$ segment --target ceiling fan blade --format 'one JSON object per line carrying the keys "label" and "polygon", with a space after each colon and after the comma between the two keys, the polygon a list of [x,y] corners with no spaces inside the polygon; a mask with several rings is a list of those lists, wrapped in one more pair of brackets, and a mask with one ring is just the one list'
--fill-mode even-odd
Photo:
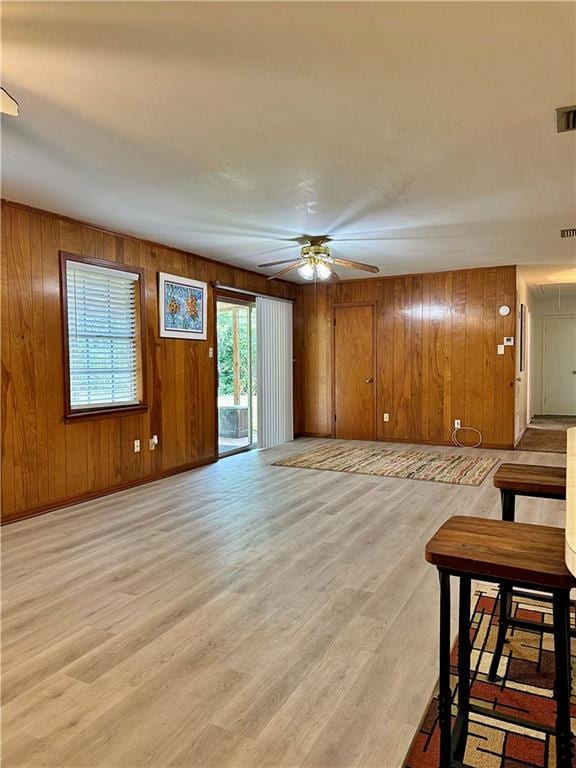
{"label": "ceiling fan blade", "polygon": [[380,242],[389,240],[408,239],[410,238],[388,236],[390,235],[374,235],[376,236],[368,235],[364,236],[361,235],[357,236],[338,236],[334,241],[337,245],[338,243],[351,242]]}
{"label": "ceiling fan blade", "polygon": [[299,260],[294,263],[280,271],[271,276],[270,276],[266,279],[271,280],[277,278],[294,269],[300,266],[300,260]]}
{"label": "ceiling fan blade", "polygon": [[301,259],[296,259],[292,258],[290,259],[282,260],[258,265],[259,268],[269,267],[274,266],[291,263],[293,263],[300,260]]}
{"label": "ceiling fan blade", "polygon": [[350,268],[357,269],[373,273],[379,273],[379,268],[375,266],[363,263],[345,259],[338,258],[334,258],[334,263],[343,266]]}

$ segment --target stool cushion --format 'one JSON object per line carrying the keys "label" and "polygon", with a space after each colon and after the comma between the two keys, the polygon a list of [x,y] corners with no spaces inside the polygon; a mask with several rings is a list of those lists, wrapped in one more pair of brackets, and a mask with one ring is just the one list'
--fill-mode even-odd
{"label": "stool cushion", "polygon": [[426,546],[426,560],[436,566],[457,573],[464,573],[486,578],[491,581],[505,581],[528,584],[534,587],[568,589],[576,587],[576,580],[567,567],[565,561],[565,530],[553,527],[509,522],[475,517],[455,516],[444,523]]}
{"label": "stool cushion", "polygon": [[493,483],[495,487],[512,491],[522,495],[522,493],[530,493],[541,494],[549,497],[566,499],[566,467],[503,463],[497,470],[493,478]]}

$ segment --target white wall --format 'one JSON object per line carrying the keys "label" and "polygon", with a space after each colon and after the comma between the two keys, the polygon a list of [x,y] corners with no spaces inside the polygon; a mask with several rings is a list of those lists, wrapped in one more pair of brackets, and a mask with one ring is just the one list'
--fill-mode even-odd
{"label": "white wall", "polygon": [[561,295],[559,300],[558,295],[532,296],[532,345],[531,388],[532,392],[531,403],[531,409],[534,414],[540,414],[544,412],[542,399],[543,395],[542,383],[543,365],[543,320],[544,316],[576,315],[576,296]]}

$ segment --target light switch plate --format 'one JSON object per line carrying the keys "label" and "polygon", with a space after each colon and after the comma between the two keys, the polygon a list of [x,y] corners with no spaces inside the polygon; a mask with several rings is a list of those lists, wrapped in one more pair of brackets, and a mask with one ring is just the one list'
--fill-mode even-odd
{"label": "light switch plate", "polygon": [[389,420],[389,414],[384,412],[383,417],[384,422],[388,422]]}
{"label": "light switch plate", "polygon": [[497,350],[497,354],[500,355],[504,355],[505,351],[505,349],[504,344],[499,344]]}

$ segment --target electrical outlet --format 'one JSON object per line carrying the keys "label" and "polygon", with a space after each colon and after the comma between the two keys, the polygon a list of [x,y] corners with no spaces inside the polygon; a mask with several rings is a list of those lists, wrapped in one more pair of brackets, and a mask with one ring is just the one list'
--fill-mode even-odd
{"label": "electrical outlet", "polygon": [[153,435],[149,440],[149,450],[155,450],[156,444],[157,446],[159,441],[157,435]]}
{"label": "electrical outlet", "polygon": [[455,420],[454,421],[454,428],[456,429],[460,429],[461,427],[461,420],[457,419]]}
{"label": "electrical outlet", "polygon": [[500,355],[504,355],[505,353],[505,348],[504,344],[501,344],[497,345],[497,354]]}
{"label": "electrical outlet", "polygon": [[214,351],[213,347],[209,347],[209,358],[213,358],[214,356]]}
{"label": "electrical outlet", "polygon": [[383,417],[384,422],[389,422],[389,414],[384,412]]}
{"label": "electrical outlet", "polygon": [[134,452],[136,453],[140,452],[141,448],[140,440],[138,439],[136,440],[134,440]]}

